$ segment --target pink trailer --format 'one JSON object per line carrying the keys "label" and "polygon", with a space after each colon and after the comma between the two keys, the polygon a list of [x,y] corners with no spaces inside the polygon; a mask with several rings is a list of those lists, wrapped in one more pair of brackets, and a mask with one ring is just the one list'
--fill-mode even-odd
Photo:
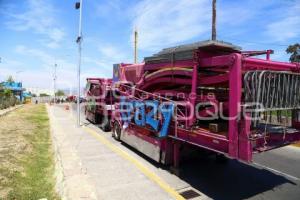
{"label": "pink trailer", "polygon": [[[182,146],[194,146],[208,150],[217,154],[251,163],[253,154],[288,145],[300,140],[300,121],[299,117],[300,101],[300,65],[293,63],[278,62],[270,60],[271,50],[243,52],[240,48],[229,43],[214,41],[206,41],[164,49],[150,57],[145,58],[144,63],[138,64],[120,64],[114,65],[114,74],[113,81],[120,95],[116,99],[115,105],[116,109],[112,117],[113,136],[129,144],[153,159],[164,164],[171,164],[178,166]],[[252,57],[265,54],[267,59]]]}

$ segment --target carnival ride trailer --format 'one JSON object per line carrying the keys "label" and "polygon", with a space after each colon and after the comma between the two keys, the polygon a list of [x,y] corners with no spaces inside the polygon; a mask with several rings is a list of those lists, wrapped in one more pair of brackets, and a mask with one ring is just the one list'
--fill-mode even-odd
{"label": "carnival ride trailer", "polygon": [[[138,64],[120,64],[114,65],[113,82],[120,96],[114,100],[116,109],[112,117],[113,136],[129,144],[158,162],[178,166],[181,146],[187,144],[206,149],[217,154],[221,154],[227,157],[251,163],[253,154],[284,146],[300,140],[300,123],[299,119],[300,97],[299,85],[300,81],[300,68],[298,64],[272,61],[270,58],[271,50],[263,51],[253,51],[243,52],[240,48],[229,43],[217,41],[205,41],[164,49],[160,52],[144,59],[144,63]],[[256,57],[266,54],[266,59]]]}

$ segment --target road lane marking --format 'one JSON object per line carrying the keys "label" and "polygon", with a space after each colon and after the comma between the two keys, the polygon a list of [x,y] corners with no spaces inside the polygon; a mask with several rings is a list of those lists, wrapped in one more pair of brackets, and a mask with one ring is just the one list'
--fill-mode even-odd
{"label": "road lane marking", "polygon": [[266,166],[264,165],[262,165],[258,163],[253,162],[252,164],[258,166],[262,168],[264,168],[270,171],[272,171],[276,173],[287,177],[294,180],[299,181],[300,179],[300,178],[296,177],[280,171]]}
{"label": "road lane marking", "polygon": [[126,152],[122,150],[118,147],[92,129],[84,126],[83,129],[87,131],[90,135],[94,136],[96,139],[116,153],[133,164],[135,166],[147,177],[154,182],[159,186],[165,191],[173,197],[178,200],[184,200],[185,198],[183,197],[175,190],[164,181],[157,175],[145,166],[142,163]]}

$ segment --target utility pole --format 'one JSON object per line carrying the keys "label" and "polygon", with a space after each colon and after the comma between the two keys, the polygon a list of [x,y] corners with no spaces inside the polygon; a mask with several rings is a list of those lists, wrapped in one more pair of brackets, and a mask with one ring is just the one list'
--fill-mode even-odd
{"label": "utility pole", "polygon": [[80,124],[80,79],[81,61],[81,52],[82,34],[82,4],[83,0],[80,0],[80,2],[78,2],[75,4],[75,8],[78,9],[79,9],[79,27],[78,36],[76,41],[78,45],[78,60],[77,77],[78,86],[77,91],[77,125],[79,128]]}
{"label": "utility pole", "polygon": [[53,88],[54,92],[53,90],[54,94],[54,105],[56,102],[56,87],[57,73],[57,64],[55,60],[54,68],[53,81]]}
{"label": "utility pole", "polygon": [[137,55],[138,57],[137,53],[137,49],[138,37],[138,33],[136,28],[135,27],[134,36],[134,63],[137,63]]}
{"label": "utility pole", "polygon": [[211,39],[214,40],[216,40],[216,0],[212,0],[212,35]]}

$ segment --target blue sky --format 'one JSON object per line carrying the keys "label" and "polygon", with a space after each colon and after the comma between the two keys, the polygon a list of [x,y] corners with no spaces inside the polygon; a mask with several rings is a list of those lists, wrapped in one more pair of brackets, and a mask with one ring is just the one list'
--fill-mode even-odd
{"label": "blue sky", "polygon": [[[142,61],[144,56],[149,56],[164,47],[209,39],[211,23],[211,0],[83,0],[83,47],[82,78],[83,82],[86,77],[112,77],[112,63],[133,62],[133,31],[136,26],[139,32],[139,61]],[[77,47],[75,41],[78,31],[78,21],[79,11],[74,9],[75,0],[0,0],[0,56],[2,61],[0,65],[0,81],[12,75],[17,79],[23,81],[26,87],[52,88],[52,82],[53,66],[56,61],[58,65],[58,87],[63,88],[68,88],[76,85]],[[245,50],[257,50],[274,49],[275,53],[271,58],[275,60],[288,61],[288,56],[285,52],[286,46],[300,41],[300,0],[243,0],[239,1],[231,0],[217,0],[217,7],[218,11],[217,18],[217,38],[240,46]]]}

